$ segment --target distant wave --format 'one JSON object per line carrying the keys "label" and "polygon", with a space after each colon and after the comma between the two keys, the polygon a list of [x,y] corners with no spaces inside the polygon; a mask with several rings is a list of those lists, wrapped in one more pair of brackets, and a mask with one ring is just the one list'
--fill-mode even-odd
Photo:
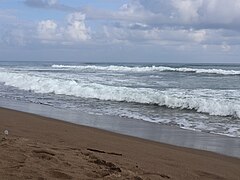
{"label": "distant wave", "polygon": [[[2,82],[6,85],[13,86],[23,90],[30,90],[39,93],[51,93],[75,96],[85,98],[95,98],[101,100],[117,101],[132,102],[146,104],[152,104],[161,106],[165,106],[169,108],[176,108],[193,110],[211,115],[224,116],[230,116],[240,118],[240,102],[238,98],[240,96],[240,92],[236,90],[210,90],[206,89],[202,90],[193,90],[171,89],[163,91],[147,88],[142,88],[118,87],[110,86],[94,83],[81,82],[67,79],[60,79],[56,77],[40,76],[26,73],[4,72],[0,72],[0,82]],[[230,97],[227,100],[226,96]]]}
{"label": "distant wave", "polygon": [[138,67],[118,66],[113,65],[105,66],[87,65],[85,66],[81,65],[77,66],[71,65],[57,65],[56,64],[52,65],[53,68],[70,69],[89,70],[100,70],[109,71],[128,72],[152,72],[156,71],[161,72],[165,71],[182,72],[202,73],[211,74],[231,75],[240,75],[240,71],[233,70],[215,69],[207,69],[187,68],[177,68],[161,66],[152,66]]}

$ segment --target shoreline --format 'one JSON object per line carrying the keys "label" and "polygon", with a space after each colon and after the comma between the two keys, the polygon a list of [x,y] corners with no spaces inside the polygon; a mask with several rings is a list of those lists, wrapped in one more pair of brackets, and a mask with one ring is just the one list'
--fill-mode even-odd
{"label": "shoreline", "polygon": [[82,125],[95,128],[126,135],[140,138],[152,141],[183,147],[202,150],[216,153],[229,156],[234,157],[240,158],[240,138],[232,137],[201,132],[183,129],[176,127],[163,125],[134,119],[123,118],[111,116],[105,116],[91,115],[84,112],[77,112],[65,109],[59,109],[49,106],[39,104],[19,102],[19,101],[0,98],[0,107],[1,107],[38,115],[49,118],[57,119],[65,122],[69,122],[75,124]]}
{"label": "shoreline", "polygon": [[170,145],[119,134],[98,129],[61,121],[54,119],[8,109],[4,108],[0,108],[0,131],[9,130],[9,134],[6,139],[1,141],[0,146],[0,157],[2,160],[0,173],[2,178],[13,179],[40,178],[44,179],[53,178],[73,179],[81,177],[91,179],[99,178],[114,179],[124,179],[128,177],[138,179],[217,179],[238,179],[240,175],[239,169],[240,159],[217,154],[215,153]]}

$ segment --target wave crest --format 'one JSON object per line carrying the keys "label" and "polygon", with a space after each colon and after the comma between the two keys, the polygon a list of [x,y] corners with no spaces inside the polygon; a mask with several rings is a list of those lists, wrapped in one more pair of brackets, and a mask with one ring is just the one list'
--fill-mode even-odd
{"label": "wave crest", "polygon": [[240,75],[240,71],[233,70],[215,69],[207,69],[187,68],[176,68],[164,66],[152,66],[138,67],[118,66],[113,65],[107,66],[85,65],[87,66],[81,65],[77,65],[79,66],[73,65],[57,65],[55,64],[51,66],[53,67],[51,68],[68,69],[89,70],[98,70],[109,71],[128,72],[162,72],[166,71],[179,72],[183,72],[202,73],[211,74],[230,75]]}
{"label": "wave crest", "polygon": [[7,85],[16,87],[23,90],[30,90],[39,93],[51,93],[69,95],[84,98],[95,98],[100,100],[119,101],[147,104],[153,104],[170,108],[176,108],[193,110],[211,115],[224,116],[230,116],[240,118],[240,103],[237,97],[240,97],[240,92],[236,90],[207,90],[209,89],[195,90],[177,89],[159,90],[148,88],[144,88],[116,87],[93,83],[82,82],[66,79],[59,79],[56,77],[39,76],[26,73],[4,72],[0,72],[1,77],[0,82],[4,82]]}

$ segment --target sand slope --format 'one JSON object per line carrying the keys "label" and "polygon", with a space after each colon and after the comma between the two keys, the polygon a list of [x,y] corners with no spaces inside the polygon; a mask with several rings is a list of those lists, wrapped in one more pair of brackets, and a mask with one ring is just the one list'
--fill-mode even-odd
{"label": "sand slope", "polygon": [[2,132],[0,138],[0,179],[101,179],[181,179],[240,179],[240,159],[228,157],[208,152],[172,146],[108,132],[96,129],[63,122],[52,119],[5,109],[0,109],[0,133],[5,129],[9,129],[9,135],[5,138]]}

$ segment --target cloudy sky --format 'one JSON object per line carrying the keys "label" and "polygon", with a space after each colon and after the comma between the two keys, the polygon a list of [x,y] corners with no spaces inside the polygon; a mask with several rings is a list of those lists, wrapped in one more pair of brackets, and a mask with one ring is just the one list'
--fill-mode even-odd
{"label": "cloudy sky", "polygon": [[0,61],[51,61],[55,60],[64,61],[98,62],[184,62],[197,63],[201,62],[210,63],[240,63],[240,0],[90,0],[0,0]]}

